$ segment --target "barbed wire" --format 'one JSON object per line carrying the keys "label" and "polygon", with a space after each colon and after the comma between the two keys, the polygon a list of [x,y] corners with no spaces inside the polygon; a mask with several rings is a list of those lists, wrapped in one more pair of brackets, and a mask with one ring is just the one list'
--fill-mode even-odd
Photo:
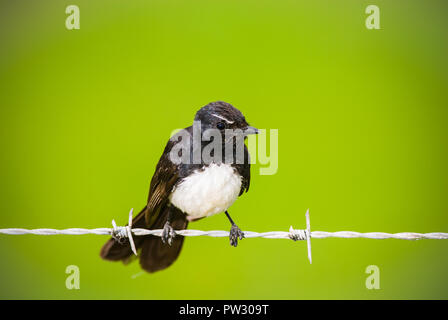
{"label": "barbed wire", "polygon": [[[321,239],[328,238],[341,238],[348,239],[355,238],[382,239],[417,240],[424,239],[441,240],[448,239],[448,233],[437,232],[427,233],[404,232],[398,233],[371,232],[363,233],[351,231],[339,231],[335,232],[317,231],[311,231],[310,224],[309,210],[305,213],[306,221],[306,229],[295,229],[291,226],[288,232],[284,231],[257,232],[249,231],[244,231],[244,238],[290,239],[295,241],[302,240],[307,240],[308,258],[312,264],[311,247],[311,238]],[[0,234],[13,235],[23,235],[27,234],[38,235],[84,235],[88,234],[103,235],[109,235],[118,240],[128,238],[133,252],[136,256],[137,253],[133,239],[133,235],[138,236],[151,235],[161,237],[164,229],[152,229],[132,228],[132,221],[133,209],[129,213],[129,221],[127,226],[117,226],[114,220],[112,220],[113,228],[96,228],[92,229],[80,228],[56,229],[43,228],[35,229],[14,228],[0,229]],[[176,235],[193,237],[198,236],[221,237],[229,237],[229,232],[216,230],[207,231],[186,229],[187,230],[175,230]]]}

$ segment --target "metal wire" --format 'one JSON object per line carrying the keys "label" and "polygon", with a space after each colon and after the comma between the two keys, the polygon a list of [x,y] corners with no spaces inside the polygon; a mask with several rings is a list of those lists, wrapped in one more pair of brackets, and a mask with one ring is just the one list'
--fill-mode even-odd
{"label": "metal wire", "polygon": [[[306,240],[307,244],[309,261],[312,262],[311,253],[311,238],[321,239],[330,238],[342,238],[346,239],[357,238],[380,239],[390,239],[411,240],[430,239],[437,240],[448,239],[448,233],[437,232],[427,233],[419,233],[409,232],[395,233],[373,232],[363,233],[351,231],[325,232],[327,231],[310,231],[310,225],[309,210],[306,211],[306,229],[295,229],[291,226],[288,232],[282,231],[258,232],[244,231],[244,238],[290,239],[295,241],[300,240]],[[129,221],[127,226],[116,226],[115,221],[112,221],[113,228],[103,228],[87,229],[83,228],[53,229],[44,228],[36,229],[10,228],[4,229],[0,229],[0,234],[13,235],[23,235],[27,234],[38,235],[83,235],[87,234],[104,235],[109,235],[120,241],[125,238],[129,239],[134,254],[137,254],[132,235],[138,236],[151,235],[161,237],[163,229],[156,229],[152,230],[139,228],[132,228],[132,217],[133,209],[129,213]],[[229,237],[229,231],[220,231],[214,230],[210,231],[192,230],[188,229],[186,230],[175,230],[176,235],[185,236],[190,236]]]}

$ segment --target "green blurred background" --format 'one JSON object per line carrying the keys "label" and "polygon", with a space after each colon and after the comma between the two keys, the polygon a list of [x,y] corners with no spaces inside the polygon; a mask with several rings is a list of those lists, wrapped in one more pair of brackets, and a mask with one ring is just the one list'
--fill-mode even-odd
{"label": "green blurred background", "polygon": [[[279,167],[276,175],[259,176],[260,165],[253,166],[251,189],[232,206],[230,212],[243,230],[260,231],[288,230],[290,225],[303,229],[305,209],[310,208],[312,229],[325,231],[448,232],[447,170],[448,104],[448,6],[445,1],[348,1],[237,0],[201,1],[145,0],[7,1],[0,1],[0,228],[20,227],[27,228],[109,227],[112,219],[124,225],[130,208],[141,209],[145,204],[150,178],[172,130],[190,125],[197,109],[211,101],[226,100],[242,110],[251,124],[259,128],[279,129]],[[397,240],[337,239],[313,240],[313,265],[308,264],[305,242],[259,239],[244,239],[237,248],[230,247],[227,238],[187,238],[179,260],[170,269],[154,274],[141,274],[138,262],[127,266],[100,260],[99,251],[108,236],[0,236],[0,298],[7,299],[340,299],[448,299],[448,240]],[[190,228],[204,230],[229,230],[229,223],[223,214],[190,224]],[[377,4],[381,11],[381,30],[367,30],[365,9],[368,4]],[[79,5],[81,29],[68,31],[65,27],[65,8],[71,4]],[[65,289],[65,267],[73,264],[80,267],[80,290]],[[367,265],[380,267],[380,290],[366,290]]]}

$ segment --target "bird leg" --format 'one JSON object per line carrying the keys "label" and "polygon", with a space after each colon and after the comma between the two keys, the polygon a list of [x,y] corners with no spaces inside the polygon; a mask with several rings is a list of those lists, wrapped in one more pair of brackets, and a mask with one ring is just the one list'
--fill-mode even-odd
{"label": "bird leg", "polygon": [[161,237],[161,239],[164,244],[167,243],[171,246],[172,242],[176,235],[176,234],[170,223],[171,220],[173,215],[171,209],[169,213],[168,212],[168,217],[163,229]]}
{"label": "bird leg", "polygon": [[238,244],[238,237],[241,241],[244,237],[244,233],[241,230],[234,222],[227,211],[225,211],[225,213],[231,224],[232,225],[230,231],[229,235],[230,245],[236,247]]}

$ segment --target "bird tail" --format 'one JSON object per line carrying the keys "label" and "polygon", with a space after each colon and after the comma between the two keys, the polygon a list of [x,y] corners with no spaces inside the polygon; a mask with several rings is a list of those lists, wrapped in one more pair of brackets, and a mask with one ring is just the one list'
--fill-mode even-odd
{"label": "bird tail", "polygon": [[[141,267],[146,271],[152,273],[167,268],[176,260],[180,253],[184,240],[183,236],[177,235],[173,240],[171,245],[162,242],[161,238],[153,235],[148,235],[144,236],[133,236],[134,243],[136,248],[139,253],[140,263]],[[163,229],[164,225],[167,220],[170,210],[174,210],[171,214],[171,219],[170,223],[174,230],[181,230],[187,228],[188,222],[186,215],[176,208],[172,206],[166,206],[163,210],[152,224],[148,226],[145,221],[146,207],[134,218],[132,228]],[[132,261],[134,256],[128,238],[122,243],[112,238],[102,247],[100,254],[101,258],[111,261],[122,261],[125,263]]]}

